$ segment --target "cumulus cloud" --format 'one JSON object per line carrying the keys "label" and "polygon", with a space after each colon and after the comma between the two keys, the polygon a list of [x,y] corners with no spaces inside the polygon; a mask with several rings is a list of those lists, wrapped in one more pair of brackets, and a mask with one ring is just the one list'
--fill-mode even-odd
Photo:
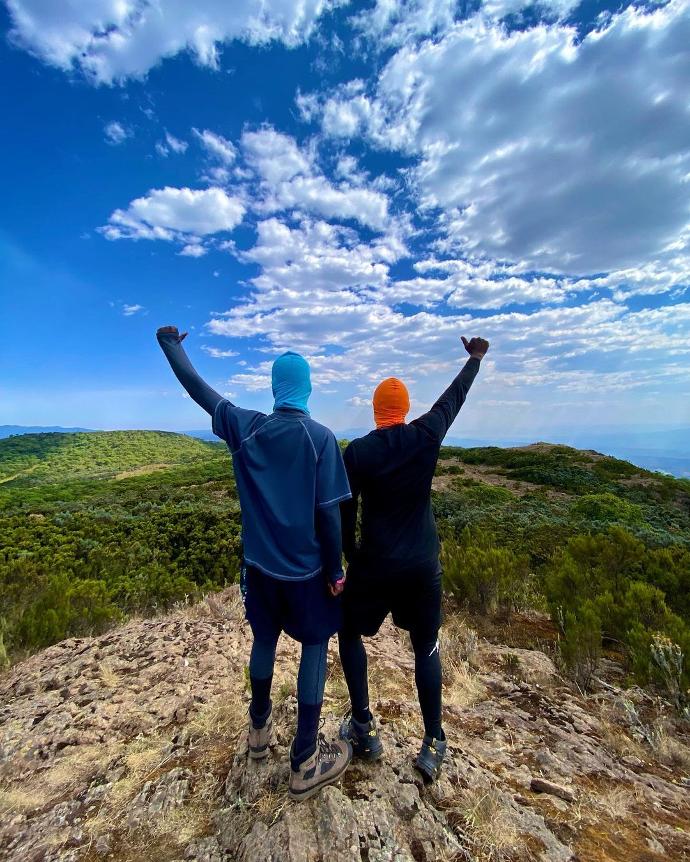
{"label": "cumulus cloud", "polygon": [[[244,203],[230,196],[222,189],[213,187],[205,189],[198,189],[165,187],[151,190],[147,195],[133,200],[126,210],[118,209],[113,212],[107,225],[101,230],[108,239],[156,239],[171,240],[189,237],[191,247],[199,244],[194,238],[230,231],[240,223],[245,211]],[[186,251],[187,254],[199,255],[196,251]]]}
{"label": "cumulus cloud", "polygon": [[[437,37],[452,27],[457,20],[467,17],[468,12],[467,5],[456,0],[376,0],[373,7],[351,17],[351,24],[378,49],[404,45],[414,38],[433,36]],[[529,8],[543,20],[562,20],[579,5],[580,0],[513,0],[482,0],[469,14],[486,19],[499,20],[512,13],[518,13]]]}
{"label": "cumulus cloud", "polygon": [[171,151],[176,154],[184,154],[188,148],[188,143],[185,141],[176,137],[167,131],[165,133],[165,139],[156,143],[155,148],[160,156],[167,157]]}
{"label": "cumulus cloud", "polygon": [[108,143],[116,146],[124,142],[127,138],[131,136],[131,131],[118,121],[111,121],[104,128],[104,132],[107,144]]}
{"label": "cumulus cloud", "polygon": [[293,208],[312,214],[337,220],[350,219],[376,230],[383,230],[389,222],[388,197],[382,192],[353,182],[352,177],[337,184],[328,179],[317,166],[314,153],[299,147],[295,139],[266,126],[257,131],[243,133],[241,142],[244,158],[260,180],[263,193],[262,210],[270,212]]}
{"label": "cumulus cloud", "polygon": [[539,26],[509,32],[478,16],[451,25],[440,39],[402,47],[386,64],[371,94],[360,83],[339,95],[324,96],[320,104],[324,132],[335,137],[365,136],[378,148],[399,150],[420,160],[410,175],[422,207],[439,212],[447,250],[455,248],[528,263],[537,269],[584,274],[634,267],[687,243],[690,208],[686,182],[690,171],[690,121],[683,82],[690,80],[690,2],[674,0],[665,6],[649,11],[631,6],[579,40],[574,29],[563,25]]}
{"label": "cumulus cloud", "polygon": [[11,39],[50,64],[66,70],[77,67],[97,83],[109,83],[130,77],[140,77],[163,59],[188,50],[199,64],[217,69],[219,63],[219,45],[236,39],[257,45],[279,40],[291,48],[298,45],[310,36],[319,17],[327,10],[338,4],[338,0],[199,0],[191,3],[186,0],[91,0],[87,3],[75,3],[68,0],[7,0],[12,23]]}
{"label": "cumulus cloud", "polygon": [[226,165],[232,164],[236,157],[236,150],[234,146],[231,142],[220,135],[208,130],[199,131],[196,128],[192,131],[209,155],[217,159],[222,163]]}

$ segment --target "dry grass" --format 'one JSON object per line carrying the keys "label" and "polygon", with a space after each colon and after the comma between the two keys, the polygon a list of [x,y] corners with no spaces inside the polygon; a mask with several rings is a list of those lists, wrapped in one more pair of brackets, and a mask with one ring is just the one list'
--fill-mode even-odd
{"label": "dry grass", "polygon": [[626,818],[638,800],[638,796],[633,790],[626,787],[609,789],[598,795],[590,797],[592,806],[600,809],[614,821]]}
{"label": "dry grass", "polygon": [[452,616],[442,629],[439,636],[441,659],[444,683],[444,700],[449,704],[463,708],[468,707],[486,698],[487,694],[485,687],[470,668],[469,660],[475,656],[478,640],[475,631],[467,627],[463,619],[458,616]]}
{"label": "dry grass", "polygon": [[459,792],[449,805],[445,805],[449,810],[449,821],[461,829],[472,841],[473,857],[477,862],[503,862],[509,859],[523,848],[524,842],[518,830],[516,817],[510,805],[508,796],[502,793],[495,787],[471,789]]}
{"label": "dry grass", "polygon": [[653,752],[658,762],[669,767],[686,771],[690,771],[690,747],[675,736],[669,724],[663,721],[658,721],[654,726],[652,735],[653,743]]}
{"label": "dry grass", "polygon": [[27,790],[7,786],[5,787],[0,787],[0,813],[3,819],[12,817],[13,815],[31,812],[40,808],[46,803],[45,794],[40,791],[34,792]]}
{"label": "dry grass", "polygon": [[107,688],[118,688],[120,684],[120,677],[112,667],[109,661],[105,660],[99,663],[99,668],[98,670],[101,683]]}
{"label": "dry grass", "polygon": [[456,613],[448,614],[440,631],[439,637],[442,663],[448,661],[456,663],[461,660],[471,663],[474,661],[479,645],[479,638],[477,632],[467,624],[464,618]]}

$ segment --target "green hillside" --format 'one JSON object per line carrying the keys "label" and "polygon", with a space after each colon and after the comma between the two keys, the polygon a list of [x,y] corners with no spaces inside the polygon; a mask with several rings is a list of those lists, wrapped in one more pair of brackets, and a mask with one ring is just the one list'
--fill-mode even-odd
{"label": "green hillside", "polygon": [[128,471],[159,465],[163,467],[202,462],[208,459],[209,448],[215,445],[182,434],[154,431],[114,431],[110,432],[28,434],[14,436],[0,441],[0,483],[12,483],[13,488],[87,478],[98,479],[113,478]]}
{"label": "green hillside", "polygon": [[[621,649],[630,671],[640,680],[656,679],[660,672],[654,656],[661,634],[682,652],[683,686],[689,682],[690,628],[690,482],[644,471],[624,461],[560,446],[537,444],[517,449],[444,447],[434,482],[433,500],[443,544],[443,558],[447,592],[472,612],[505,618],[517,610],[549,610],[561,633],[563,660],[586,683],[587,668],[595,666],[602,643]],[[134,431],[27,435],[0,441],[0,632],[11,656],[46,645],[67,636],[95,632],[134,612],[147,614],[237,580],[241,556],[239,507],[226,446],[164,432]]]}

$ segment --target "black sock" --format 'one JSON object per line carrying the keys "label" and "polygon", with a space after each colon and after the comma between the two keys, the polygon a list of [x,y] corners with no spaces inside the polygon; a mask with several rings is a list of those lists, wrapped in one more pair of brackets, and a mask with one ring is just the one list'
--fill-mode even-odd
{"label": "black sock", "polygon": [[426,735],[434,739],[441,740],[445,739],[441,725],[442,677],[440,658],[437,639],[432,640],[413,638],[412,643],[415,655],[415,678],[424,725]]}
{"label": "black sock", "polygon": [[367,670],[367,654],[360,635],[352,636],[340,633],[339,638],[339,650],[341,662],[350,697],[353,718],[358,722],[364,724],[371,720],[372,716],[369,707],[369,700]]}
{"label": "black sock", "polygon": [[292,770],[296,771],[302,763],[313,754],[316,748],[317,736],[322,704],[308,704],[298,703],[297,733],[290,754]]}
{"label": "black sock", "polygon": [[254,727],[258,729],[264,726],[270,712],[272,704],[271,705],[270,695],[272,680],[272,676],[265,679],[258,679],[252,676],[250,678],[252,695],[250,706],[250,716]]}

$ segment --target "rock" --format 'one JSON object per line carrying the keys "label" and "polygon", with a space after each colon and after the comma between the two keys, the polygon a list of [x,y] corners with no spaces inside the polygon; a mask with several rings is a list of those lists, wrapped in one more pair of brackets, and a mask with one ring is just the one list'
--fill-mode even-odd
{"label": "rock", "polygon": [[[86,862],[93,858],[151,859],[152,847],[164,847],[160,859],[195,862],[463,862],[488,856],[480,847],[482,832],[495,823],[515,837],[500,857],[521,862],[569,862],[587,830],[611,831],[611,817],[595,798],[620,785],[635,796],[634,809],[616,818],[616,827],[648,855],[690,859],[688,786],[681,769],[659,764],[650,744],[640,737],[645,754],[621,756],[609,740],[612,721],[621,733],[632,732],[656,705],[642,690],[599,691],[585,699],[564,685],[545,654],[479,643],[469,696],[462,682],[446,686],[444,721],[450,749],[439,781],[427,787],[413,766],[422,730],[413,683],[414,662],[407,640],[387,622],[377,637],[367,640],[375,707],[385,749],[383,759],[375,764],[353,763],[340,782],[300,805],[287,801],[288,749],[294,734],[297,704],[293,695],[275,699],[275,744],[265,762],[248,762],[245,741],[247,695],[244,674],[250,643],[234,590],[216,595],[216,612],[187,608],[155,619],[134,621],[99,638],[71,639],[26,659],[0,677],[0,768],[3,814],[0,824],[0,858],[19,862]],[[299,645],[283,637],[277,650],[276,685],[294,691]],[[342,693],[332,680],[326,685],[325,734],[336,733],[342,714]],[[591,800],[582,819],[570,817],[569,808],[580,785]],[[329,655],[330,673],[337,673],[337,646],[332,642]],[[492,802],[483,824],[480,809],[487,794]],[[619,862],[602,847],[599,862]],[[600,718],[603,702],[608,725]]]}
{"label": "rock", "polygon": [[127,822],[130,829],[134,829],[146,822],[166,814],[170,809],[182,805],[190,794],[192,774],[189,770],[177,767],[163,775],[157,782],[148,781],[142,790],[134,799],[130,806]]}
{"label": "rock", "polygon": [[213,836],[209,837],[195,839],[186,846],[184,853],[184,859],[194,862],[222,862],[223,858],[223,853],[217,839]]}
{"label": "rock", "polygon": [[336,787],[330,786],[324,789],[316,806],[316,818],[317,844],[322,858],[328,858],[330,862],[350,862],[354,859],[360,860],[358,826],[351,801]]}
{"label": "rock", "polygon": [[575,802],[575,796],[573,792],[567,788],[544,779],[536,777],[531,780],[530,786],[533,791],[537,793],[544,793],[552,795],[569,802]]}

